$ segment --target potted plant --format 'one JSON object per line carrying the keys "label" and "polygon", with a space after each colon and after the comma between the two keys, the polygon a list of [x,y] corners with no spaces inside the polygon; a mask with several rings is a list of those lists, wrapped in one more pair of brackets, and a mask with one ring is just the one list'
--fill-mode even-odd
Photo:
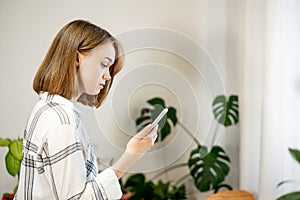
{"label": "potted plant", "polygon": [[[180,182],[191,176],[194,180],[194,184],[199,191],[202,192],[213,190],[217,191],[219,188],[224,186],[230,189],[233,189],[228,185],[223,183],[230,170],[229,166],[230,160],[223,148],[215,144],[210,150],[199,142],[184,124],[178,121],[176,108],[172,107],[168,107],[168,112],[164,119],[159,122],[159,137],[158,141],[163,141],[171,132],[172,127],[179,126],[192,138],[197,147],[191,151],[189,158],[187,162],[172,166],[156,176],[155,178],[171,170],[181,167],[189,167],[189,174],[179,178]],[[230,96],[227,100],[223,94],[215,98],[212,104],[212,107],[215,119],[218,121],[218,125],[222,125],[226,127],[237,124],[239,120],[238,111],[238,97],[234,95]],[[142,108],[140,116],[136,121],[137,131],[141,130],[145,126],[153,121],[163,109],[167,107],[164,100],[162,98],[156,97],[147,101],[151,108]]]}
{"label": "potted plant", "polygon": [[[20,168],[22,157],[22,146],[23,140],[21,139],[13,140],[0,138],[0,146],[7,147],[8,147],[8,152],[6,155],[5,160],[7,172],[12,176],[15,177],[17,176],[17,179],[19,176]],[[9,200],[14,198],[14,194],[15,194],[17,190],[18,184],[17,184],[12,193],[5,193],[3,196],[3,200]]]}
{"label": "potted plant", "polygon": [[[295,191],[297,192],[292,192],[284,195],[276,199],[279,200],[299,200],[300,198],[300,191]],[[297,162],[300,164],[300,151],[296,149],[293,149],[289,148],[289,151],[292,156],[296,161]],[[285,183],[289,182],[288,181],[284,181],[280,183],[279,182],[278,187]]]}
{"label": "potted plant", "polygon": [[125,193],[122,198],[122,200],[142,200],[140,199],[147,200],[156,200],[179,199],[186,199],[185,187],[184,185],[178,186],[180,187],[175,186],[171,186],[170,182],[164,182],[160,180],[156,183],[151,180],[146,180],[145,174],[139,173],[138,174],[134,174],[128,177],[128,178],[124,184],[121,183],[122,188]]}

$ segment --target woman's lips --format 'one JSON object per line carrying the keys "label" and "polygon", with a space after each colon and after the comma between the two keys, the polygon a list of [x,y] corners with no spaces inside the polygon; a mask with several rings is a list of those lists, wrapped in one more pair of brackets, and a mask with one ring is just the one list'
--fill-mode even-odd
{"label": "woman's lips", "polygon": [[101,88],[102,90],[104,88],[105,84],[99,84],[99,85]]}

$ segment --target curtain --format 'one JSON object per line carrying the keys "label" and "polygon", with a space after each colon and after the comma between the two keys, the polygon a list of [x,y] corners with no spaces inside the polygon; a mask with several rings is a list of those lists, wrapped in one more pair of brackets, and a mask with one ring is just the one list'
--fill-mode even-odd
{"label": "curtain", "polygon": [[[292,191],[300,190],[300,165],[294,161],[288,152],[288,148],[296,148],[300,150],[300,41],[300,1],[296,0],[245,0],[244,55],[244,64],[242,67],[241,82],[240,105],[241,120],[240,163],[240,188],[250,191],[260,200],[268,200],[275,199],[279,196]],[[296,180],[278,187],[278,183],[285,180]]]}

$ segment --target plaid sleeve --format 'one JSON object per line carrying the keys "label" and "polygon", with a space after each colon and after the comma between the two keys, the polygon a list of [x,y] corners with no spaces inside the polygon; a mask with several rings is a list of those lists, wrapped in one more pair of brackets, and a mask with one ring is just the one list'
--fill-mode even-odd
{"label": "plaid sleeve", "polygon": [[109,168],[100,173],[93,181],[89,181],[86,185],[86,188],[82,195],[80,199],[85,200],[101,200],[103,199],[108,200],[112,200],[121,199],[122,195],[122,192],[117,178],[113,170]]}
{"label": "plaid sleeve", "polygon": [[78,199],[85,188],[86,180],[86,175],[85,162],[82,151],[82,146],[80,142],[76,137],[75,131],[76,131],[75,127],[67,124],[59,126],[49,133],[47,137],[47,141],[44,147],[44,151],[47,158],[42,160],[49,163],[48,167],[45,170],[46,175],[51,186],[52,192],[57,199]]}
{"label": "plaid sleeve", "polygon": [[96,182],[102,187],[104,192],[108,199],[119,199],[122,197],[122,193],[118,179],[115,173],[112,168],[107,168],[107,169],[101,172],[95,179]]}
{"label": "plaid sleeve", "polygon": [[110,169],[105,170],[101,173],[92,181],[86,182],[86,163],[83,155],[82,146],[79,140],[76,136],[74,127],[70,125],[62,125],[57,128],[49,135],[46,147],[46,154],[49,159],[48,177],[49,177],[53,192],[57,199],[93,199],[97,200],[106,199],[120,199],[122,194],[117,178],[114,172]]}

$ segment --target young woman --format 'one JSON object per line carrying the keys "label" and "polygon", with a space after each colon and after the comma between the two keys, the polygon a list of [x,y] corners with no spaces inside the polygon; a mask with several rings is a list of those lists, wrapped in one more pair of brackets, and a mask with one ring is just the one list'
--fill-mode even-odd
{"label": "young woman", "polygon": [[128,142],[125,152],[115,164],[98,174],[98,168],[95,152],[84,127],[81,117],[81,112],[73,103],[78,101],[84,104],[98,108],[106,97],[111,87],[114,77],[121,69],[124,63],[123,51],[120,43],[106,31],[95,25],[83,20],[75,20],[66,25],[59,31],[34,78],[33,88],[40,98],[29,117],[24,135],[23,148],[23,158],[21,167],[18,191],[15,197],[16,200],[51,200],[84,199],[88,200],[95,199],[121,199],[122,193],[118,180],[135,161],[152,147],[157,136],[157,127],[147,126]]}

